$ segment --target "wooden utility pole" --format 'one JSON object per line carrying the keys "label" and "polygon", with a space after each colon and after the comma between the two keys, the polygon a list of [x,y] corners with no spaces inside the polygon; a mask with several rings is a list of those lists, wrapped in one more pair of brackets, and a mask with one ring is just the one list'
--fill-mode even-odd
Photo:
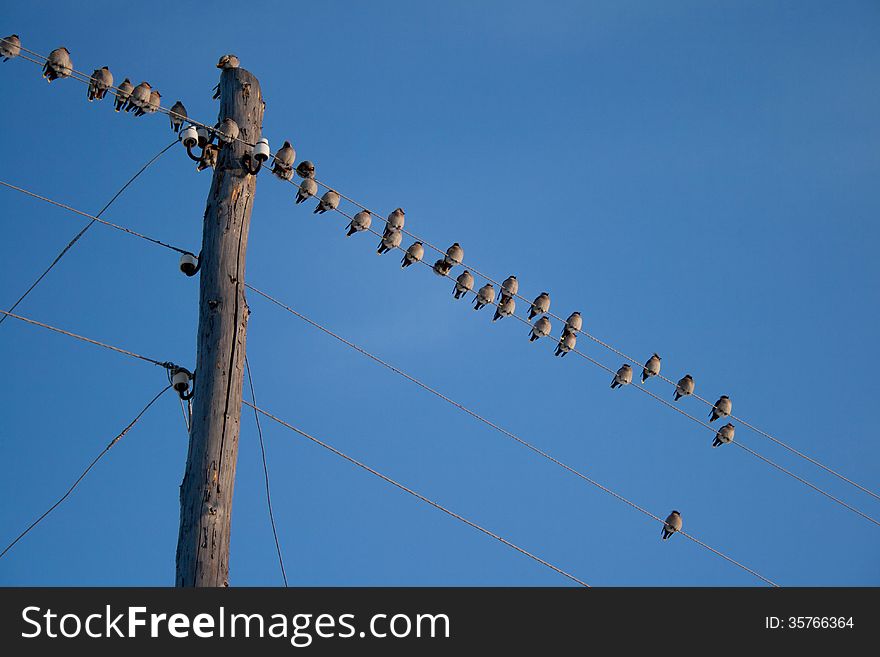
{"label": "wooden utility pole", "polygon": [[[239,436],[248,311],[244,295],[245,260],[256,179],[242,168],[242,156],[251,149],[237,140],[223,147],[216,165],[205,211],[200,272],[200,298],[193,408],[186,468],[180,491],[181,512],[176,561],[176,587],[209,587],[228,586],[230,530]],[[230,117],[239,125],[241,139],[254,144],[261,136],[264,106],[258,80],[245,69],[223,69],[220,80],[220,121]]]}

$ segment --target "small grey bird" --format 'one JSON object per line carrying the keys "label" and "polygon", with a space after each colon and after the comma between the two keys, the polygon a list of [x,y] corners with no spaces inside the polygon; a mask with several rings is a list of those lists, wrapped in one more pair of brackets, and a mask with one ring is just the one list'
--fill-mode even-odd
{"label": "small grey bird", "polygon": [[568,318],[563,329],[563,335],[567,333],[577,333],[582,329],[583,321],[580,312],[574,311]]}
{"label": "small grey bird", "polygon": [[139,116],[143,114],[143,110],[149,104],[151,89],[150,83],[142,82],[131,91],[125,111],[135,110],[135,116]]}
{"label": "small grey bird", "polygon": [[3,57],[4,62],[16,57],[21,53],[21,43],[20,38],[16,33],[0,39],[0,57]]}
{"label": "small grey bird", "polygon": [[674,397],[675,401],[678,401],[681,397],[693,394],[695,387],[695,383],[693,377],[689,374],[687,374],[679,380],[676,386]]}
{"label": "small grey bird", "polygon": [[197,166],[197,170],[201,171],[207,168],[212,168],[216,166],[220,150],[218,145],[207,143],[202,152],[201,158]]}
{"label": "small grey bird", "polygon": [[436,261],[432,267],[435,274],[442,277],[447,277],[452,267],[444,258],[441,258]]}
{"label": "small grey bird", "polygon": [[405,214],[403,208],[397,208],[388,215],[384,231],[384,235],[388,235],[392,231],[401,231],[405,223]]}
{"label": "small grey bird", "polygon": [[307,178],[302,180],[297,192],[296,201],[297,204],[301,203],[311,197],[316,195],[318,190],[318,186],[315,180],[310,178]]}
{"label": "small grey bird", "polygon": [[402,233],[393,230],[389,235],[383,237],[380,242],[377,250],[377,254],[381,255],[391,250],[400,246],[402,239]]}
{"label": "small grey bird", "polygon": [[450,266],[459,265],[463,263],[464,249],[456,242],[446,250],[445,260]]}
{"label": "small grey bird", "polygon": [[732,403],[729,397],[723,394],[716,402],[710,414],[709,423],[713,422],[718,418],[729,416],[732,410]]}
{"label": "small grey bird", "polygon": [[477,294],[475,302],[474,310],[479,310],[483,307],[494,303],[496,293],[492,284],[487,284],[480,288]]}
{"label": "small grey bird", "polygon": [[666,520],[662,532],[662,539],[667,540],[676,532],[681,531],[683,524],[681,515],[679,511],[673,510]]}
{"label": "small grey bird", "polygon": [[654,353],[644,365],[642,375],[642,384],[649,378],[658,375],[661,369],[661,358],[658,354]]}
{"label": "small grey bird", "polygon": [[724,444],[728,444],[734,440],[735,428],[730,422],[720,428],[716,434],[715,438],[712,445],[713,448],[718,447]]}
{"label": "small grey bird", "polygon": [[354,215],[348,226],[348,230],[345,236],[349,237],[357,232],[369,230],[372,222],[372,216],[370,212],[366,211],[360,211]]}
{"label": "small grey bird", "polygon": [[171,128],[174,132],[180,132],[184,122],[188,117],[186,109],[182,102],[179,100],[172,105],[169,115]]}
{"label": "small grey bird", "polygon": [[275,175],[284,180],[291,180],[293,175],[293,165],[295,161],[296,153],[294,149],[289,141],[285,141],[274,157],[274,163],[272,171]]}
{"label": "small grey bird", "polygon": [[502,283],[501,290],[501,296],[502,300],[508,297],[515,297],[518,291],[518,281],[515,275],[511,275]]}
{"label": "small grey bird", "polygon": [[334,210],[338,208],[340,201],[340,197],[338,193],[333,190],[328,190],[321,198],[313,213],[322,214],[330,210]]}
{"label": "small grey bird", "polygon": [[240,132],[238,124],[230,117],[225,118],[219,123],[215,125],[215,132],[218,136],[218,140],[222,142],[222,145],[230,144],[238,139]]}
{"label": "small grey bird", "polygon": [[230,69],[239,68],[240,64],[239,58],[233,54],[226,54],[221,57],[217,63],[216,67],[222,69]]}
{"label": "small grey bird", "polygon": [[555,352],[555,356],[564,357],[565,355],[576,347],[577,338],[575,333],[568,332],[564,335],[557,344]]}
{"label": "small grey bird", "polygon": [[549,335],[552,329],[551,321],[545,316],[543,316],[537,320],[532,327],[530,333],[530,342],[540,339]]}
{"label": "small grey bird", "polygon": [[619,369],[612,380],[611,387],[613,389],[627,385],[632,382],[633,371],[631,366],[628,364],[623,364]]}
{"label": "small grey bird", "polygon": [[413,263],[421,261],[424,255],[424,246],[422,242],[416,241],[408,248],[402,259],[401,268],[405,268],[413,264]]}
{"label": "small grey bird", "polygon": [[116,100],[115,101],[115,111],[118,112],[123,109],[130,98],[133,89],[133,85],[128,78],[125,78],[116,90],[115,93]]}
{"label": "small grey bird", "polygon": [[72,74],[73,66],[69,51],[64,46],[51,51],[43,67],[43,76],[50,83],[56,79],[68,77]]}
{"label": "small grey bird", "polygon": [[107,92],[113,85],[113,77],[108,67],[104,67],[97,69],[92,73],[87,90],[87,97],[90,102],[94,100],[100,100],[104,98]]}
{"label": "small grey bird", "polygon": [[152,90],[150,94],[149,100],[146,108],[142,109],[144,114],[149,114],[156,113],[161,106],[161,94],[156,90]]}
{"label": "small grey bird", "polygon": [[466,270],[457,277],[453,292],[455,299],[460,299],[468,292],[472,290],[474,283],[474,276],[468,271]]}
{"label": "small grey bird", "polygon": [[550,295],[546,292],[542,292],[532,303],[529,312],[529,318],[530,320],[536,316],[548,312],[550,308]]}
{"label": "small grey bird", "polygon": [[296,168],[296,173],[302,178],[314,178],[316,169],[314,163],[308,160],[306,160],[299,163]]}
{"label": "small grey bird", "polygon": [[497,307],[492,321],[496,321],[501,318],[508,317],[514,314],[515,310],[515,300],[511,297],[501,300]]}

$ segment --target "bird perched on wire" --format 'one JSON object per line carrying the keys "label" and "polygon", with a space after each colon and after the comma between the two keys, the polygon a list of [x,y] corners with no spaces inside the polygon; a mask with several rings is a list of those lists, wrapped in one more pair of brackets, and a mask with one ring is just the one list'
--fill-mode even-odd
{"label": "bird perched on wire", "polygon": [[715,403],[709,417],[710,417],[709,422],[713,422],[718,418],[729,416],[732,410],[732,403],[729,397],[723,394]]}
{"label": "bird perched on wire", "polygon": [[497,307],[492,321],[496,321],[501,318],[508,317],[514,314],[515,310],[515,300],[511,297],[509,297],[501,300]]}
{"label": "bird perched on wire", "polygon": [[161,94],[155,89],[151,91],[148,103],[146,108],[144,108],[143,113],[148,114],[156,113],[160,109],[161,105]]}
{"label": "bird perched on wire", "polygon": [[435,274],[439,276],[444,277],[448,276],[449,272],[451,271],[452,267],[444,258],[439,258],[434,264],[432,268]]}
{"label": "bird perched on wire", "polygon": [[90,102],[94,100],[100,100],[104,98],[107,92],[113,85],[113,77],[108,67],[104,67],[97,69],[92,73],[87,90],[87,97]]}
{"label": "bird perched on wire", "polygon": [[662,532],[662,539],[667,540],[675,533],[682,530],[683,524],[680,512],[676,510],[673,510],[666,520]]}
{"label": "bird perched on wire", "polygon": [[577,339],[575,333],[568,332],[564,335],[556,345],[555,356],[559,357],[563,357],[575,348]]}
{"label": "bird perched on wire", "polygon": [[16,33],[0,39],[0,57],[3,57],[4,62],[16,57],[21,53],[21,43],[20,38]]}
{"label": "bird perched on wire", "polygon": [[216,166],[220,150],[219,146],[211,143],[208,143],[204,146],[200,160],[197,166],[197,170],[201,171],[207,168],[212,168]]}
{"label": "bird perched on wire", "polygon": [[693,378],[690,374],[687,374],[677,382],[673,400],[678,401],[681,397],[693,394],[695,387],[695,382]]}
{"label": "bird perched on wire", "polygon": [[311,178],[304,178],[298,188],[296,199],[296,204],[302,203],[309,198],[316,195],[318,190],[318,186],[315,180]]}
{"label": "bird perched on wire", "polygon": [[[226,54],[221,57],[217,63],[216,67],[220,69],[230,69],[239,68],[240,62],[237,56],[233,54]],[[214,88],[214,93],[212,97],[214,99],[220,99],[220,84],[218,83]]]}
{"label": "bird perched on wire", "polygon": [[475,302],[474,310],[479,310],[487,305],[493,304],[495,299],[496,293],[492,284],[486,284],[480,288],[477,294]]}
{"label": "bird perched on wire", "polygon": [[529,312],[529,320],[533,319],[536,315],[547,313],[550,308],[550,295],[546,292],[542,292],[532,303]]}
{"label": "bird perched on wire", "polygon": [[330,210],[334,210],[338,208],[340,201],[340,195],[333,190],[328,190],[321,198],[313,213],[322,214]]}
{"label": "bird perched on wire", "polygon": [[511,275],[502,283],[501,290],[501,299],[504,300],[505,298],[517,296],[518,288],[518,281],[515,275]]}
{"label": "bird perched on wire", "polygon": [[613,379],[610,387],[613,389],[627,385],[631,383],[633,374],[632,367],[628,364],[623,364],[616,373]]}
{"label": "bird perched on wire", "polygon": [[115,91],[115,111],[118,112],[124,109],[126,104],[130,98],[133,89],[133,85],[127,77],[123,81]]}
{"label": "bird perched on wire", "polygon": [[366,211],[360,211],[354,215],[348,226],[348,230],[345,236],[349,237],[357,232],[365,231],[370,228],[372,221],[372,216],[370,212]]}
{"label": "bird perched on wire", "polygon": [[214,130],[218,137],[218,140],[222,142],[221,148],[226,145],[231,144],[238,139],[240,132],[238,124],[231,118],[227,117],[222,121],[215,125]]}
{"label": "bird perched on wire", "polygon": [[456,242],[448,248],[444,259],[451,267],[458,264],[459,265],[463,263],[464,249]]}
{"label": "bird perched on wire", "polygon": [[654,353],[644,365],[641,380],[643,384],[648,378],[658,375],[660,373],[661,365],[661,358],[658,354]]}
{"label": "bird perched on wire", "polygon": [[151,85],[143,80],[139,85],[135,86],[130,95],[125,110],[127,112],[135,109],[135,116],[140,116],[144,113],[143,110],[149,104],[151,89]]}
{"label": "bird perched on wire", "polygon": [[299,163],[296,168],[296,173],[302,178],[315,178],[315,164],[308,160],[306,160]]}
{"label": "bird perched on wire", "polygon": [[416,241],[408,247],[401,262],[401,268],[405,268],[417,262],[421,261],[424,255],[424,246],[422,242]]}
{"label": "bird perched on wire", "polygon": [[454,287],[453,292],[455,299],[460,299],[468,292],[472,290],[474,283],[474,276],[468,271],[466,270],[457,277]]}
{"label": "bird perched on wire", "polygon": [[388,215],[383,233],[385,237],[393,231],[398,231],[402,230],[405,223],[405,211],[401,208],[397,208]]}
{"label": "bird perched on wire", "polygon": [[293,165],[295,161],[296,153],[292,145],[289,141],[284,141],[282,148],[278,150],[274,157],[274,162],[272,171],[275,175],[284,180],[291,180],[293,175]]}
{"label": "bird perched on wire", "polygon": [[716,434],[712,447],[715,448],[725,444],[731,443],[734,439],[735,431],[735,427],[730,422],[720,428]]}
{"label": "bird perched on wire", "polygon": [[43,67],[43,76],[50,83],[54,80],[68,77],[72,74],[73,68],[72,60],[69,52],[66,47],[61,47],[50,52]]}
{"label": "bird perched on wire", "polygon": [[540,339],[549,335],[552,330],[552,326],[550,320],[545,316],[543,316],[537,320],[531,328],[530,333],[530,342]]}
{"label": "bird perched on wire", "polygon": [[381,255],[391,250],[400,246],[402,239],[402,234],[398,231],[392,231],[389,235],[383,236],[377,249],[377,254]]}
{"label": "bird perched on wire", "polygon": [[563,336],[567,333],[577,333],[582,329],[583,321],[580,312],[574,311],[567,319],[563,331]]}
{"label": "bird perched on wire", "polygon": [[186,109],[182,102],[178,99],[172,106],[169,114],[171,129],[176,132],[180,131],[184,122],[188,117]]}

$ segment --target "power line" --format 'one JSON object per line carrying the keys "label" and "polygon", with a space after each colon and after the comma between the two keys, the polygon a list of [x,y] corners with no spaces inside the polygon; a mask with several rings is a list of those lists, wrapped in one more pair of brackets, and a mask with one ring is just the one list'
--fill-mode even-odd
{"label": "power line", "polygon": [[325,442],[284,421],[267,411],[245,400],[242,402],[249,406],[259,413],[342,458],[376,476],[390,484],[477,530],[493,538],[544,566],[585,587],[590,587],[585,582],[489,530],[450,510],[437,502],[432,500],[346,454]]}
{"label": "power line", "polygon": [[[517,435],[502,427],[395,366],[363,348],[353,343],[266,293],[246,283],[247,288],[291,314],[402,377],[462,411],[486,425],[553,463],[665,526],[665,520],[603,485],[576,469],[566,464]],[[777,586],[774,582],[721,552],[711,547],[689,534],[680,532],[684,536],[772,586]]]}
{"label": "power line", "polygon": [[34,521],[10,543],[6,547],[0,554],[0,559],[18,542],[33,529],[55,509],[67,499],[77,486],[87,475],[90,471],[107,453],[112,448],[128,433],[146,412],[164,393],[173,386],[169,385],[161,390],[135,417],[94,459],[64,494],[59,499]]}
{"label": "power line", "polygon": [[[267,506],[277,554],[280,568],[285,587],[289,587],[285,569],[272,506],[270,488],[269,477],[266,454],[261,424],[258,411],[254,408],[254,416],[259,438],[259,444],[261,452],[265,486]],[[256,404],[256,399],[251,370],[247,356],[245,356],[245,368],[249,385],[252,400]]]}
{"label": "power line", "polygon": [[[94,224],[98,219],[126,189],[133,182],[162,155],[178,142],[174,140],[151,159],[123,185],[95,216],[91,220],[86,226],[82,228],[64,248],[59,253],[51,263],[7,311],[12,312],[33,290],[64,256],[77,242]],[[5,321],[6,315],[0,318],[0,325]]]}

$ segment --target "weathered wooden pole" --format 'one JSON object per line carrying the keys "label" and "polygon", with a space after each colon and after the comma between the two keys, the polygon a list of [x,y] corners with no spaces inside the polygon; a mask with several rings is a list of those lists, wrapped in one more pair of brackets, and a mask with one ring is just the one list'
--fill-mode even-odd
{"label": "weathered wooden pole", "polygon": [[[256,179],[242,168],[242,157],[250,148],[237,141],[223,146],[216,166],[205,210],[200,275],[200,299],[193,409],[185,474],[180,489],[181,514],[176,560],[176,587],[209,587],[228,586],[231,517],[238,448],[248,313],[244,295],[245,260]],[[264,107],[258,80],[245,69],[223,69],[220,80],[220,121],[230,117],[239,125],[241,139],[254,144],[260,137]]]}

